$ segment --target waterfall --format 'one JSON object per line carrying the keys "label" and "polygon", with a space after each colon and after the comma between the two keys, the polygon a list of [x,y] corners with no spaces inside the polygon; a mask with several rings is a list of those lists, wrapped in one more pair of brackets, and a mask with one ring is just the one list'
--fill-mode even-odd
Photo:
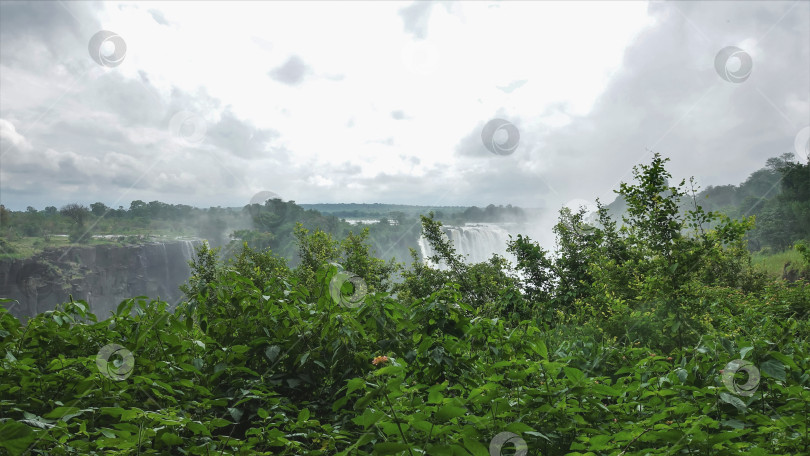
{"label": "waterfall", "polygon": [[[445,239],[451,241],[457,253],[463,256],[466,263],[471,264],[485,262],[491,258],[494,253],[511,260],[513,255],[507,253],[506,249],[510,233],[501,225],[489,223],[468,223],[463,226],[442,226],[443,235]],[[424,236],[420,236],[418,244],[422,257],[426,264],[443,269],[447,266],[442,264],[436,265],[426,259],[435,253]]]}
{"label": "waterfall", "polygon": [[165,243],[161,243],[162,248],[163,252],[163,260],[165,268],[165,279],[166,283],[169,283],[170,279],[169,257]]}
{"label": "waterfall", "polygon": [[194,258],[196,245],[200,244],[202,241],[180,240],[182,251],[186,262]]}

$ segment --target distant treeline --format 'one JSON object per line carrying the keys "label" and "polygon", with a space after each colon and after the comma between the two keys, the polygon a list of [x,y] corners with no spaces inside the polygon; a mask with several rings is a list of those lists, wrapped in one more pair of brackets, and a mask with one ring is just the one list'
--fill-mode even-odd
{"label": "distant treeline", "polygon": [[700,194],[700,201],[707,209],[720,211],[732,218],[755,217],[756,227],[748,236],[749,248],[755,251],[765,248],[781,251],[802,240],[810,240],[810,166],[793,161],[793,154],[783,154],[782,156],[768,159],[765,167],[753,173],[741,185],[710,186]]}
{"label": "distant treeline", "polygon": [[[296,264],[301,258],[295,246],[296,227],[300,223],[302,229],[310,231],[321,230],[334,236],[345,236],[350,232],[359,233],[367,228],[373,255],[404,261],[411,257],[410,248],[416,248],[420,230],[419,216],[433,211],[437,219],[449,224],[461,224],[468,222],[520,221],[524,218],[523,210],[514,206],[460,207],[441,207],[382,204],[327,204],[299,205],[294,202],[271,199],[262,204],[253,204],[238,208],[211,207],[204,209],[181,204],[171,204],[158,201],[145,202],[141,200],[132,201],[127,209],[121,206],[116,209],[99,202],[92,203],[88,207],[78,203],[72,203],[61,207],[49,206],[42,210],[29,206],[25,211],[10,211],[0,205],[0,257],[24,257],[46,247],[55,245],[53,235],[68,234],[70,243],[111,242],[91,238],[95,234],[131,236],[155,235],[172,236],[191,236],[207,239],[212,246],[224,248],[224,257],[246,242],[253,249],[269,249]],[[367,227],[352,225],[342,220],[353,217],[380,221]]]}
{"label": "distant treeline", "polygon": [[[755,228],[747,233],[748,249],[755,252],[783,251],[802,241],[810,241],[810,166],[795,161],[793,154],[787,153],[780,156],[768,159],[764,167],[752,173],[745,181],[738,185],[710,186],[695,194],[693,198],[683,198],[680,202],[682,211],[692,210],[697,204],[705,210],[722,213],[733,219],[741,219],[754,216]],[[620,198],[607,206],[612,215],[625,213],[628,204]]]}

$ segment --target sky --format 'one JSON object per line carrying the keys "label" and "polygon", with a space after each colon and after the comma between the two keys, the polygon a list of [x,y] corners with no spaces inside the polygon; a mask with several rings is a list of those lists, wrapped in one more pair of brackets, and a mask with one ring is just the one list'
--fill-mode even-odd
{"label": "sky", "polygon": [[631,181],[633,165],[648,163],[655,151],[671,159],[668,168],[676,179],[695,177],[702,186],[740,183],[769,158],[791,151],[804,161],[810,132],[810,1],[667,2],[553,1],[441,2],[89,2],[69,1],[5,2],[0,2],[0,203],[13,210],[99,201],[116,208],[137,200],[204,206],[243,207],[261,190],[301,203],[386,203],[428,205],[513,205],[554,209],[570,203],[611,202],[620,182]]}

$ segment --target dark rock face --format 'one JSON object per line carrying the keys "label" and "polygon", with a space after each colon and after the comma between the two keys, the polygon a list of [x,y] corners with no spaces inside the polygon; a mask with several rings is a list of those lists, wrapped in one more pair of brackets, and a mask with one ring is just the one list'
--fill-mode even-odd
{"label": "dark rock face", "polygon": [[55,308],[57,304],[68,301],[71,295],[76,300],[86,300],[91,310],[100,320],[108,318],[122,300],[137,296],[144,296],[165,301],[173,308],[182,297],[179,286],[187,281],[191,272],[188,263],[195,256],[195,250],[203,241],[175,241],[164,243],[152,243],[134,246],[122,246],[108,245],[50,249],[29,259],[0,261],[0,298],[10,298],[19,301],[2,303],[16,317],[23,319]]}

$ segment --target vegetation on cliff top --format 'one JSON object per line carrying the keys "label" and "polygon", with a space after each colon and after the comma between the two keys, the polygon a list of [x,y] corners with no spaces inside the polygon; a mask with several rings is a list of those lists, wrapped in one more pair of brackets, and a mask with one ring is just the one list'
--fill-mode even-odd
{"label": "vegetation on cliff top", "polygon": [[737,454],[771,455],[806,454],[810,451],[810,290],[806,281],[774,281],[753,267],[744,240],[753,220],[734,220],[696,206],[685,213],[678,209],[680,199],[689,195],[684,182],[671,187],[663,158],[656,156],[650,164],[635,168],[636,183],[622,185],[619,192],[629,205],[621,226],[600,206],[598,226],[583,223],[583,214],[563,210],[556,229],[560,255],[552,256],[526,236],[517,236],[508,245],[519,261],[514,270],[497,257],[484,264],[466,265],[441,235],[439,221],[423,216],[421,226],[446,270],[436,270],[415,261],[400,283],[390,280],[398,267],[370,256],[367,231],[338,240],[322,231],[297,228],[296,240],[302,262],[293,268],[270,250],[241,249],[235,257],[223,263],[216,248],[201,247],[193,264],[194,275],[184,289],[187,300],[172,314],[164,303],[140,297],[123,301],[110,319],[99,323],[80,300],[38,316],[24,325],[0,308],[0,452],[11,454],[343,454],[461,455],[524,454],[562,455]]}

